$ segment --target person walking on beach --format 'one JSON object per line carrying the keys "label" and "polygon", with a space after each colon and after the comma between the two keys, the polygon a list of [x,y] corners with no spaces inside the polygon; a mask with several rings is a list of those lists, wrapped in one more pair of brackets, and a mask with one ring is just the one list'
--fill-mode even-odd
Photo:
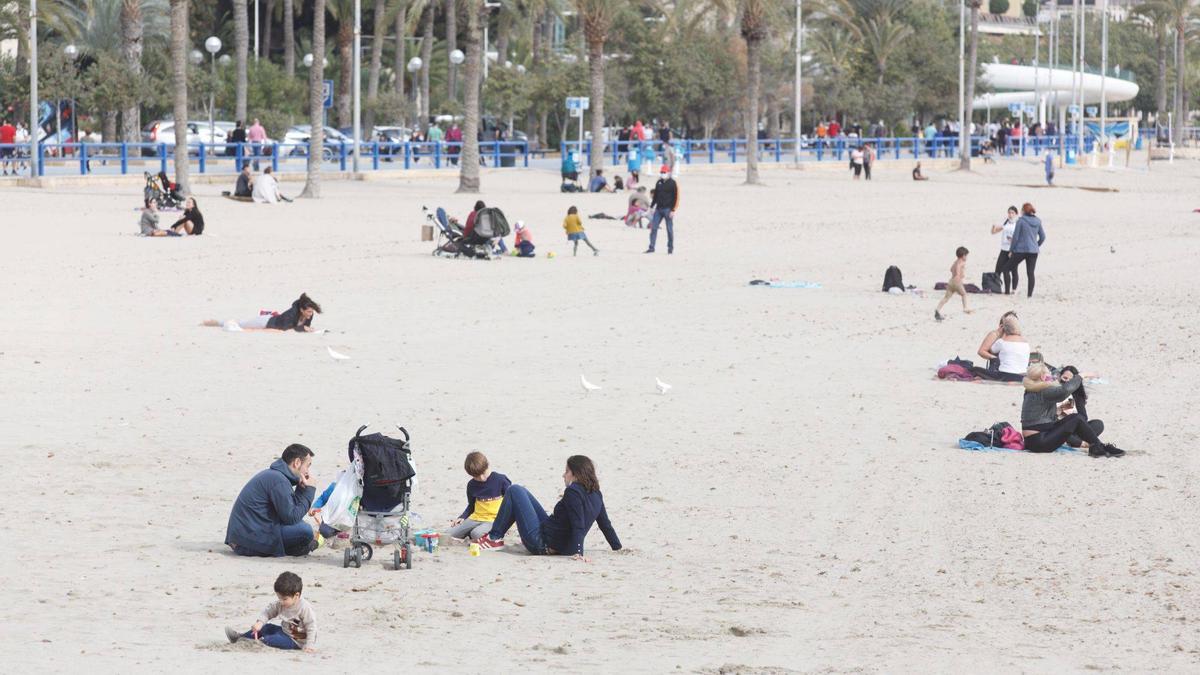
{"label": "person walking on beach", "polygon": [[1017,267],[1023,260],[1026,265],[1027,289],[1027,297],[1031,297],[1034,290],[1035,280],[1034,273],[1041,245],[1045,242],[1046,236],[1040,219],[1036,214],[1034,206],[1029,202],[1022,205],[1022,214],[1015,226],[1007,270],[1012,271],[1015,277]]}
{"label": "person walking on beach", "polygon": [[947,282],[945,294],[935,310],[935,320],[940,321],[944,320],[944,316],[939,312],[956,293],[961,296],[964,313],[970,314],[974,311],[968,308],[966,292],[964,285],[966,263],[969,252],[967,248],[959,246],[956,251],[956,259],[951,268],[951,279]]}
{"label": "person walking on beach", "polygon": [[854,173],[854,180],[860,180],[864,159],[864,153],[861,147],[854,147],[850,153],[850,167]]}
{"label": "person walking on beach", "polygon": [[[9,168],[12,163],[12,158],[16,153],[16,148],[12,146],[16,143],[16,127],[13,126],[10,120],[6,119],[0,125],[0,146],[8,146],[6,147],[0,147],[0,156],[3,160],[3,175],[9,175]],[[12,175],[16,175],[16,170],[14,170]]]}
{"label": "person walking on beach", "polygon": [[668,255],[673,254],[674,239],[673,232],[673,217],[678,205],[679,192],[677,184],[671,176],[669,166],[663,165],[660,169],[660,177],[652,191],[652,198],[651,205],[653,212],[650,224],[650,236],[649,247],[644,253],[650,254],[655,252],[658,229],[660,222],[665,220],[666,224],[668,243]]}
{"label": "person walking on beach", "polygon": [[593,250],[594,256],[598,256],[599,251],[589,240],[585,231],[576,206],[571,206],[563,222],[563,227],[567,235],[568,240],[573,242],[573,255],[577,255],[579,241],[583,241],[589,247]]}
{"label": "person walking on beach", "polygon": [[871,171],[876,154],[873,145],[868,143],[863,146],[863,161],[864,179],[868,181],[872,179]]}
{"label": "person walking on beach", "polygon": [[1054,155],[1052,152],[1048,151],[1045,156],[1044,161],[1044,167],[1046,183],[1048,186],[1052,186],[1055,173],[1054,160]]}

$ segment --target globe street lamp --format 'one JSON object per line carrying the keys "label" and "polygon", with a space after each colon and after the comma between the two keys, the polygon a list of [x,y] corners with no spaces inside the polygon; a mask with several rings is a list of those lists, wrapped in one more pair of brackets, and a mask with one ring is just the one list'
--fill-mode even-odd
{"label": "globe street lamp", "polygon": [[215,142],[215,125],[214,120],[215,100],[216,78],[216,54],[222,49],[222,42],[217,36],[211,36],[206,39],[204,44],[205,50],[209,52],[210,56],[210,70],[212,82],[210,91],[209,122],[208,132],[210,145]]}
{"label": "globe street lamp", "polygon": [[[70,107],[71,119],[69,125],[73,141],[78,139],[78,117],[76,113],[74,95],[74,85],[71,86],[72,92],[70,98]],[[63,53],[72,63],[72,67],[74,67],[74,62],[79,53],[78,48],[73,44],[69,44],[64,47]],[[57,100],[56,103],[56,118],[58,118],[59,130],[59,142],[62,143],[61,117],[59,113]]]}
{"label": "globe street lamp", "polygon": [[309,53],[304,56],[302,60],[303,64],[306,68],[311,68],[314,60],[313,54]]}
{"label": "globe street lamp", "polygon": [[[412,76],[412,84],[411,88],[413,92],[414,102],[414,106],[418,112],[417,116],[419,124],[420,98],[420,90],[417,82],[416,75],[422,68],[424,64],[421,58],[414,56],[409,61],[406,67],[408,71]],[[453,60],[453,53],[451,57]]]}

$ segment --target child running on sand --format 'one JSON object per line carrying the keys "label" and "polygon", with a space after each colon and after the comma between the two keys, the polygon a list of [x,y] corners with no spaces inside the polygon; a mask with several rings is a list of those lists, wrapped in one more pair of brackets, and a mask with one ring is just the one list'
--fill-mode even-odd
{"label": "child running on sand", "polygon": [[490,531],[511,481],[503,474],[491,472],[487,457],[479,452],[470,452],[464,460],[464,469],[471,477],[466,486],[467,505],[461,515],[452,521],[448,534],[453,538],[476,540]]}
{"label": "child running on sand", "polygon": [[966,263],[969,252],[967,248],[959,246],[956,251],[956,259],[951,268],[951,278],[947,284],[945,294],[935,310],[935,317],[936,321],[942,321],[945,317],[939,312],[955,293],[960,295],[962,300],[964,313],[970,314],[974,312],[967,305],[967,298],[964,284]]}
{"label": "child running on sand", "polygon": [[594,255],[598,256],[599,251],[589,240],[584,229],[582,222],[578,214],[577,207],[571,206],[563,222],[563,227],[567,234],[568,240],[574,242],[573,255],[577,255],[579,240],[585,243],[593,250]]}
{"label": "child running on sand", "polygon": [[[276,599],[268,604],[249,631],[241,633],[230,627],[225,628],[226,637],[233,644],[242,639],[252,639],[277,649],[301,649],[306,652],[315,652],[316,638],[315,616],[311,604],[301,596],[303,587],[302,578],[291,572],[282,572],[274,583]],[[267,623],[276,616],[280,618],[280,625]]]}

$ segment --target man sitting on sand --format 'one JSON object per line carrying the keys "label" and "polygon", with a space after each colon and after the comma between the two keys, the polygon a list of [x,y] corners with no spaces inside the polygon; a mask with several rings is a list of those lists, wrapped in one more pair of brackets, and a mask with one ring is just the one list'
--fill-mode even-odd
{"label": "man sitting on sand", "polygon": [[306,555],[317,547],[313,527],[303,520],[315,496],[314,481],[310,474],[313,452],[304,445],[291,444],[283,452],[281,458],[274,461],[269,468],[256,474],[240,492],[229,517],[225,542],[237,555],[273,557]]}
{"label": "man sitting on sand", "polygon": [[238,176],[235,189],[233,196],[235,197],[248,199],[252,198],[253,193],[254,179],[252,175],[250,163],[243,164],[241,171]]}
{"label": "man sitting on sand", "polygon": [[268,166],[264,170],[261,176],[253,182],[252,198],[255,202],[264,203],[277,203],[283,199],[278,188],[278,183],[272,173],[272,169]]}
{"label": "man sitting on sand", "polygon": [[914,181],[923,181],[928,180],[928,177],[924,176],[921,171],[921,164],[922,163],[918,162],[912,171],[912,177]]}

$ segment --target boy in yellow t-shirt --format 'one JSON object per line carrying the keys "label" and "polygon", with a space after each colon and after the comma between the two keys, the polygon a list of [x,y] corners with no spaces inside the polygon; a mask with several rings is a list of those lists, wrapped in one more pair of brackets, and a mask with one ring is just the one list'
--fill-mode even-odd
{"label": "boy in yellow t-shirt", "polygon": [[598,255],[599,251],[589,240],[585,231],[581,220],[578,214],[577,207],[571,206],[563,222],[563,227],[567,235],[568,240],[574,242],[573,255],[577,255],[579,240],[585,243],[593,250],[594,255]]}
{"label": "boy in yellow t-shirt", "polygon": [[464,469],[471,477],[466,487],[467,499],[467,506],[459,517],[453,520],[447,534],[453,538],[476,540],[490,530],[500,507],[504,495],[511,483],[505,475],[490,471],[488,459],[480,452],[470,452],[464,462]]}

